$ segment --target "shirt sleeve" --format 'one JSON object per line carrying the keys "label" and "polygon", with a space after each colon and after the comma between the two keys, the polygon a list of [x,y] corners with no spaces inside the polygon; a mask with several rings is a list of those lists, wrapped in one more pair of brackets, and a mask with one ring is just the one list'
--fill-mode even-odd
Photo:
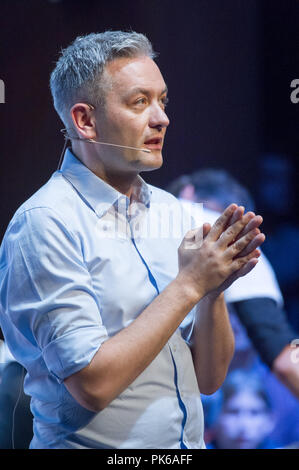
{"label": "shirt sleeve", "polygon": [[277,281],[275,273],[266,257],[260,249],[261,255],[257,264],[247,275],[239,278],[225,291],[224,295],[227,302],[234,302],[256,298],[269,298],[273,300],[281,307],[283,306],[283,297]]}
{"label": "shirt sleeve", "polygon": [[34,208],[24,212],[16,217],[9,226],[3,244],[1,258],[2,285],[1,289],[2,307],[8,320],[24,339],[24,354],[26,354],[26,342],[37,348],[37,354],[41,353],[48,370],[60,382],[70,375],[88,365],[101,344],[108,338],[107,330],[102,323],[99,303],[94,291],[89,273],[84,263],[80,241],[69,229],[52,208]]}
{"label": "shirt sleeve", "polygon": [[285,311],[272,299],[259,297],[240,301],[233,304],[239,318],[246,329],[248,335],[264,362],[271,368],[275,359],[280,353],[286,345],[290,344],[293,339],[296,338],[296,334],[289,323]]}

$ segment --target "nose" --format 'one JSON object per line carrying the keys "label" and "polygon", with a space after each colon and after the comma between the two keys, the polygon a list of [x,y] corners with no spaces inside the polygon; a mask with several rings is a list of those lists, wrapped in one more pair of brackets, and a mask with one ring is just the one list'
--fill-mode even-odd
{"label": "nose", "polygon": [[150,117],[149,122],[149,126],[152,128],[157,128],[160,132],[163,128],[167,128],[170,122],[169,119],[164,110],[159,104],[153,104],[151,107]]}

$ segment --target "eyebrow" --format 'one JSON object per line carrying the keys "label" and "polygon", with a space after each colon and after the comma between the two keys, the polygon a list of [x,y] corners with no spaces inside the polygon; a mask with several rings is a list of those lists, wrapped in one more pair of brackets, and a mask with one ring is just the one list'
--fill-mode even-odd
{"label": "eyebrow", "polygon": [[[127,96],[129,97],[136,94],[140,93],[146,95],[147,95],[151,94],[151,90],[140,87],[136,87],[134,88],[128,92]],[[161,93],[160,92],[160,96],[166,93],[168,93],[168,88],[166,85],[165,87]]]}

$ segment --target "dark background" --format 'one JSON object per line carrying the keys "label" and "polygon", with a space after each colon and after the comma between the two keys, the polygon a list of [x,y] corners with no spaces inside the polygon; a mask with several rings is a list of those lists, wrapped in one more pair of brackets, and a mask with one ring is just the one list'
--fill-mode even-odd
{"label": "dark background", "polygon": [[290,81],[299,77],[299,2],[295,0],[186,0],[182,2],[151,0],[120,1],[112,0],[63,0],[56,2],[45,0],[0,0],[0,77],[6,84],[6,104],[0,104],[1,134],[1,237],[11,216],[19,204],[45,182],[56,168],[63,142],[60,132],[62,125],[52,106],[48,82],[60,49],[67,46],[77,35],[108,29],[132,29],[146,33],[159,53],[158,63],[170,90],[170,103],[168,109],[171,125],[168,130],[164,153],[165,162],[162,169],[145,175],[147,182],[164,187],[175,177],[202,167],[225,167],[255,194],[259,162],[264,153],[273,152],[285,155],[297,166],[299,147],[299,104],[293,104],[290,99]]}
{"label": "dark background", "polygon": [[[146,34],[160,54],[157,60],[169,89],[170,102],[167,110],[171,123],[168,129],[164,152],[164,165],[160,170],[142,175],[146,181],[165,188],[176,177],[205,167],[224,168],[250,190],[256,202],[257,210],[264,218],[263,229],[267,236],[263,249],[274,267],[284,296],[287,315],[295,330],[299,333],[299,212],[296,205],[298,195],[299,117],[299,104],[293,104],[290,99],[292,80],[299,79],[299,0],[125,0],[0,0],[0,77],[5,83],[5,103],[0,105],[0,208],[1,214],[0,241],[13,214],[19,205],[45,183],[56,169],[64,142],[60,130],[63,126],[53,108],[49,87],[49,76],[61,50],[78,36],[107,29],[132,29]],[[286,442],[292,442],[296,429],[292,423],[298,422],[298,404],[292,405],[289,396],[279,392],[278,409],[283,410],[280,428]],[[280,164],[267,163],[269,155],[280,155]]]}
{"label": "dark background", "polygon": [[[66,47],[76,36],[108,29],[132,29],[146,34],[159,54],[157,61],[170,90],[170,103],[168,109],[171,124],[168,130],[164,152],[164,165],[161,170],[143,175],[148,182],[165,188],[176,176],[204,167],[225,168],[252,192],[264,217],[264,229],[267,234],[284,222],[289,222],[298,228],[298,214],[296,209],[299,143],[299,105],[290,101],[290,82],[299,77],[299,2],[295,0],[189,0],[178,2],[167,0],[84,0],[0,0],[0,79],[4,80],[6,89],[5,104],[0,104],[1,140],[1,184],[0,189],[1,226],[0,241],[15,209],[45,182],[56,168],[63,145],[63,138],[59,131],[62,125],[52,106],[48,82],[60,49]],[[278,213],[264,206],[259,191],[263,184],[260,167],[265,154],[281,154],[291,167],[291,177],[288,183],[291,189],[287,204]]]}

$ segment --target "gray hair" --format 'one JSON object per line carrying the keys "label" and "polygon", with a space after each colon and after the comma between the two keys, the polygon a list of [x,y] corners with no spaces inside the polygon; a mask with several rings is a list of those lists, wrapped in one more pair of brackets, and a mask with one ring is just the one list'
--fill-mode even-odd
{"label": "gray hair", "polygon": [[150,42],[145,35],[136,32],[112,31],[106,31],[102,33],[94,33],[84,36],[77,37],[67,48],[62,51],[50,78],[50,87],[55,108],[62,121],[67,125],[69,118],[68,114],[71,107],[77,102],[81,101],[90,103],[96,106],[100,104],[104,104],[104,86],[101,80],[106,64],[114,59],[122,57],[129,57],[148,56],[152,58],[156,56]]}

